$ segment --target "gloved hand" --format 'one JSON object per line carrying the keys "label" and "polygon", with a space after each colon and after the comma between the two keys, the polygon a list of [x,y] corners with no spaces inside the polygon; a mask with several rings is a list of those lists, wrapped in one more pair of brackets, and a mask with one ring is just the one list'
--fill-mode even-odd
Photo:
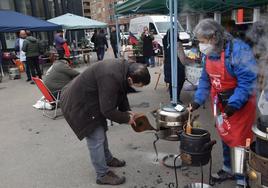
{"label": "gloved hand", "polygon": [[237,110],[237,109],[231,106],[227,105],[224,110],[224,114],[225,113],[227,117],[231,117]]}
{"label": "gloved hand", "polygon": [[[191,102],[188,107],[188,110],[192,112],[198,109],[200,106],[199,104],[195,102]],[[190,106],[191,106],[191,107],[190,108]]]}

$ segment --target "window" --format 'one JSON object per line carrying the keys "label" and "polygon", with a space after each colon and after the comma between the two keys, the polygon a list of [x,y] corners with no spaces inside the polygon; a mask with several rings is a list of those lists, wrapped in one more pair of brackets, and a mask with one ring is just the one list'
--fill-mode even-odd
{"label": "window", "polygon": [[36,10],[36,15],[34,15],[40,18],[45,19],[45,13],[43,0],[35,0],[36,2],[35,3],[35,7],[34,7]]}
{"label": "window", "polygon": [[6,40],[5,39],[7,49],[15,48],[14,47],[16,39],[16,34],[14,33],[4,33],[5,38]]}
{"label": "window", "polygon": [[17,4],[18,11],[24,14],[31,15],[32,15],[31,3],[30,0],[19,0],[21,1],[17,1],[18,6]]}
{"label": "window", "polygon": [[253,21],[253,9],[249,8],[245,9],[246,8],[242,9],[239,9],[234,12],[236,12],[235,16],[236,14],[236,23],[242,24],[245,23],[252,23]]}
{"label": "window", "polygon": [[[155,24],[157,28],[159,33],[166,33],[167,31],[170,27],[170,22],[155,22]],[[179,22],[178,23],[178,31],[183,31],[183,29]],[[155,30],[156,32],[156,29]]]}
{"label": "window", "polygon": [[15,9],[14,2],[13,0],[0,0],[0,9],[14,10]]}
{"label": "window", "polygon": [[149,31],[153,33],[153,34],[157,34],[157,32],[154,24],[153,23],[149,23]]}
{"label": "window", "polygon": [[55,7],[54,0],[48,0],[48,4],[49,16],[51,18],[55,17]]}

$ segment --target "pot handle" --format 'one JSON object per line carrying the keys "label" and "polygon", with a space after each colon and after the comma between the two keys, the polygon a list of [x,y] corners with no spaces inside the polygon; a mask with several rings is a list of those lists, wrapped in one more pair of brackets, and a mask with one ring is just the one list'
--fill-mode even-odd
{"label": "pot handle", "polygon": [[216,140],[211,140],[211,141],[207,143],[203,146],[202,151],[209,150],[211,150],[213,146],[217,143]]}

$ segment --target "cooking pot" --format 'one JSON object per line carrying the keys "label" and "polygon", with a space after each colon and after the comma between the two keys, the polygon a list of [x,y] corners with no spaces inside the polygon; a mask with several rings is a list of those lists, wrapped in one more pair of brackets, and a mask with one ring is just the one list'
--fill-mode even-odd
{"label": "cooking pot", "polygon": [[268,158],[268,116],[261,116],[258,118],[257,125],[253,126],[253,131],[256,136],[256,153],[264,157]]}
{"label": "cooking pot", "polygon": [[251,187],[262,188],[268,188],[268,158],[263,157],[257,154],[256,151],[256,142],[253,142],[250,147],[249,155],[249,159],[247,171],[249,179],[249,183]]}
{"label": "cooking pot", "polygon": [[188,113],[187,109],[183,106],[181,107],[183,107],[181,111],[176,110],[174,105],[170,104],[161,107],[157,110],[153,111],[152,113],[155,118],[156,122],[157,132],[159,138],[162,139],[173,141],[177,141],[179,140],[179,136],[181,133],[183,129],[183,127],[187,121],[188,117]]}
{"label": "cooking pot", "polygon": [[190,135],[183,131],[181,134],[180,139],[181,139],[180,148],[182,154],[181,157],[182,161],[186,163],[187,164],[194,166],[206,165],[209,161],[211,157],[211,151],[214,144],[216,144],[216,141],[210,139],[210,133],[206,130],[199,128],[192,128],[192,131]]}

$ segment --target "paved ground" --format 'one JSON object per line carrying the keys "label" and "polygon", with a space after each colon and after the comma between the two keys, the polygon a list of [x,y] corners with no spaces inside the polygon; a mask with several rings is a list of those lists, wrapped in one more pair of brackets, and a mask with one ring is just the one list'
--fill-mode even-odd
{"label": "paved ground", "polygon": [[[0,188],[94,188],[101,187],[105,188],[111,186],[99,186],[95,184],[95,176],[94,171],[91,165],[85,141],[80,142],[71,130],[64,119],[51,120],[42,116],[42,112],[33,108],[32,105],[42,96],[36,86],[25,82],[25,74],[21,80],[9,80],[6,76],[0,86]],[[136,133],[127,125],[115,125],[110,127],[108,133],[110,148],[113,154],[118,157],[126,160],[127,166],[120,169],[114,169],[118,174],[126,176],[127,182],[123,185],[114,187],[135,188],[164,188],[168,187],[168,183],[175,181],[174,172],[160,163],[154,162],[155,156],[152,144],[154,140],[154,136],[152,132],[146,133]],[[157,90],[153,90],[156,78],[155,72],[159,70],[159,66],[150,70],[152,77],[152,82],[149,86],[142,89],[137,93],[128,95],[134,111],[143,112],[149,114],[150,111],[157,108],[161,102],[168,103],[168,94],[161,78],[161,83]],[[191,182],[200,181],[200,168],[190,167],[188,170],[178,171],[179,187]],[[204,128],[209,129],[214,139],[219,140],[215,132],[213,125],[213,121],[208,108],[204,109],[201,108],[198,112],[201,116],[199,120]],[[157,144],[160,158],[167,154],[179,152],[179,143],[160,140]],[[213,150],[213,171],[219,170],[221,164],[221,146],[219,141]],[[191,100],[192,92],[183,92],[183,100],[186,104]],[[224,184],[214,186],[219,188],[230,187],[234,187],[234,182],[231,181]],[[208,178],[208,166],[204,166],[205,181],[207,182]],[[83,71],[87,66],[81,66],[78,70]],[[151,123],[155,125],[153,118],[150,117]],[[110,50],[107,57],[111,56]]]}

